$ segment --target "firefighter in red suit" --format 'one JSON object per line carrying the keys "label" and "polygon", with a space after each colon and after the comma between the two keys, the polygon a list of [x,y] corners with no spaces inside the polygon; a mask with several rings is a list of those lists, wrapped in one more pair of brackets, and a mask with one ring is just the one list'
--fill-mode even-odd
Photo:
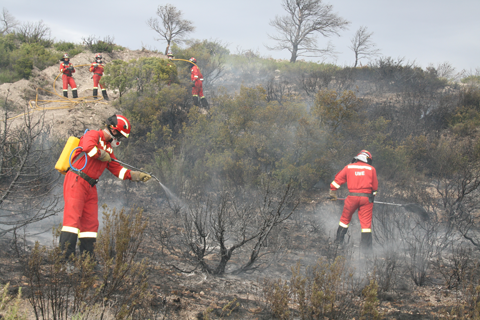
{"label": "firefighter in red suit", "polygon": [[93,95],[94,99],[97,99],[98,91],[98,85],[101,88],[103,97],[105,100],[109,100],[106,90],[99,82],[104,72],[104,65],[102,61],[102,56],[100,53],[95,55],[95,60],[91,65],[89,69],[89,71],[93,73],[93,76],[92,76],[94,84],[93,91]]}
{"label": "firefighter in red suit", "polygon": [[78,98],[76,84],[73,78],[72,74],[75,73],[75,68],[74,70],[73,64],[70,63],[70,59],[68,54],[64,54],[60,64],[60,72],[62,72],[63,92],[64,97],[68,98],[68,86],[69,84],[72,89],[72,94],[73,98]]}
{"label": "firefighter in red suit", "polygon": [[152,176],[141,172],[127,169],[111,159],[116,159],[112,147],[119,145],[120,139],[128,137],[132,128],[127,118],[121,115],[114,115],[106,120],[106,128],[97,131],[93,130],[86,132],[80,140],[78,148],[72,158],[72,166],[79,170],[69,169],[64,179],[64,209],[63,224],[60,237],[60,247],[66,251],[66,257],[70,258],[74,253],[78,237],[80,241],[80,254],[86,252],[93,255],[94,244],[96,240],[99,223],[98,218],[98,201],[97,190],[95,184],[106,168],[119,179],[147,182]]}
{"label": "firefighter in red suit", "polygon": [[[191,72],[192,89],[192,93],[195,106],[199,106],[199,100],[203,108],[208,108],[209,105],[203,93],[203,86],[202,84],[203,80],[203,76],[200,71],[198,67],[196,65],[197,60],[193,57],[188,60],[191,62],[188,66]],[[200,96],[200,101],[199,99]]]}
{"label": "firefighter in red suit", "polygon": [[373,201],[378,188],[378,183],[376,171],[372,165],[372,157],[369,151],[363,150],[353,158],[352,163],[343,168],[335,177],[334,181],[330,185],[330,200],[337,200],[336,192],[342,184],[347,183],[349,194],[345,200],[344,206],[337,233],[335,243],[342,244],[350,222],[353,214],[358,208],[358,214],[361,227],[361,241],[360,246],[363,252],[372,252],[372,231],[371,227],[372,221]]}

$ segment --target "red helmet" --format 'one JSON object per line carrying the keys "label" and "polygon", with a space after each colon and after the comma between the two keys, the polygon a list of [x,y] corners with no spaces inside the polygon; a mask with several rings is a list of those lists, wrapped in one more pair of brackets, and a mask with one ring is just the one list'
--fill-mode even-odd
{"label": "red helmet", "polygon": [[112,129],[118,130],[119,134],[112,134],[115,138],[119,138],[123,137],[128,138],[131,130],[131,126],[129,121],[125,116],[119,115],[113,115],[107,119],[107,126],[111,132]]}
{"label": "red helmet", "polygon": [[102,60],[102,56],[99,52],[97,55],[96,53],[95,60]]}
{"label": "red helmet", "polygon": [[188,60],[191,62],[196,63],[197,62],[195,58],[193,57],[192,57]]}
{"label": "red helmet", "polygon": [[358,155],[354,157],[354,160],[356,160],[364,162],[370,164],[372,164],[373,159],[371,153],[366,150],[362,150]]}

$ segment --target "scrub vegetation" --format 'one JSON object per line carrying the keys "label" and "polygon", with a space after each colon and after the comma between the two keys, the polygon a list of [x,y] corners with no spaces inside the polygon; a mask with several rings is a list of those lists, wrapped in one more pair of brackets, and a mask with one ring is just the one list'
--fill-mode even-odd
{"label": "scrub vegetation", "polygon": [[[102,193],[106,200],[122,199],[125,207],[144,209],[115,210],[104,207],[105,214],[95,253],[101,270],[88,258],[78,257],[73,277],[64,267],[57,245],[43,247],[18,238],[23,227],[41,220],[57,209],[56,198],[44,190],[60,186],[57,173],[46,170],[54,168],[58,144],[45,122],[27,122],[19,129],[5,119],[0,131],[0,211],[3,217],[18,211],[19,198],[25,199],[19,218],[0,234],[15,250],[7,253],[24,263],[24,279],[4,288],[27,299],[36,319],[183,319],[194,316],[198,319],[347,319],[416,318],[478,319],[480,274],[478,270],[480,242],[479,223],[480,150],[478,126],[480,122],[480,89],[477,74],[459,79],[445,66],[422,68],[401,59],[379,57],[365,66],[352,68],[297,60],[293,63],[265,58],[252,51],[231,52],[219,40],[188,41],[183,48],[172,42],[171,50],[179,60],[194,56],[205,77],[204,89],[210,103],[209,110],[193,106],[187,62],[150,56],[129,60],[113,60],[106,65],[103,83],[114,94],[111,104],[132,122],[132,137],[115,152],[118,158],[152,173],[169,189],[163,189],[154,179],[144,187],[129,182],[119,187],[110,175],[103,176]],[[345,247],[339,248],[331,242],[342,207],[325,199],[333,176],[363,148],[372,153],[379,180],[378,201],[422,207],[421,215],[397,206],[375,204],[373,215],[374,256],[364,257],[358,254],[359,226],[352,223]],[[15,31],[0,34],[0,82],[10,82],[29,78],[34,67],[41,69],[57,63],[63,52],[74,54],[95,45],[113,45],[113,39],[86,39],[84,45],[60,42]],[[12,298],[9,309],[6,295],[2,300],[3,314],[23,316]],[[4,111],[14,109],[6,96],[1,103]],[[344,187],[338,196],[348,195]]]}

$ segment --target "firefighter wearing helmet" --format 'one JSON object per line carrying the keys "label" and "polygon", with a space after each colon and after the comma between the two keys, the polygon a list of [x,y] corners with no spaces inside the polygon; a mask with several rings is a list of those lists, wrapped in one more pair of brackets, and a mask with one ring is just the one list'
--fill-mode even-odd
{"label": "firefighter wearing helmet", "polygon": [[89,69],[93,74],[92,78],[93,80],[93,95],[94,99],[97,99],[98,93],[98,87],[99,85],[102,91],[102,95],[105,100],[109,100],[106,90],[99,82],[104,73],[104,65],[102,60],[102,56],[99,52],[95,57],[95,60],[91,65]]}
{"label": "firefighter wearing helmet", "polygon": [[152,177],[148,174],[137,171],[132,171],[125,168],[117,162],[111,161],[116,159],[113,148],[119,145],[120,140],[128,138],[131,130],[130,120],[121,115],[114,115],[107,119],[105,128],[100,130],[89,130],[80,139],[78,148],[72,157],[71,166],[76,169],[69,168],[64,180],[64,207],[63,224],[60,237],[60,247],[66,251],[66,258],[70,258],[75,252],[76,242],[80,238],[80,253],[93,254],[99,225],[98,216],[98,199],[96,183],[106,168],[119,179],[146,182]]}
{"label": "firefighter wearing helmet", "polygon": [[192,91],[193,100],[195,106],[200,106],[201,102],[202,107],[206,109],[209,105],[203,93],[203,76],[200,71],[196,64],[197,60],[193,57],[189,59],[190,62],[188,67],[191,71]]}
{"label": "firefighter wearing helmet", "polygon": [[63,96],[67,98],[68,98],[68,88],[69,84],[72,90],[72,94],[73,98],[78,98],[77,89],[76,84],[73,78],[73,73],[75,73],[74,65],[70,63],[70,59],[68,54],[64,54],[61,60],[60,67],[60,72],[62,72],[63,92]]}
{"label": "firefighter wearing helmet", "polygon": [[361,241],[360,245],[361,249],[364,253],[370,253],[372,250],[372,229],[371,229],[374,198],[377,192],[378,187],[378,183],[376,171],[372,164],[372,156],[370,152],[363,150],[353,158],[351,164],[347,165],[336,175],[334,180],[330,185],[330,200],[337,200],[337,191],[343,183],[347,183],[349,194],[345,200],[342,214],[340,220],[335,241],[339,245],[343,244],[345,234],[347,233],[349,224],[352,218],[353,213],[358,209],[358,214],[361,227]]}

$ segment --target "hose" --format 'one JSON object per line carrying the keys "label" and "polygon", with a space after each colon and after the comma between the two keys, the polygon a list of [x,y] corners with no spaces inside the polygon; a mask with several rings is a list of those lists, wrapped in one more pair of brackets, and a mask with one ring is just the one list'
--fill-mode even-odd
{"label": "hose", "polygon": [[131,165],[116,159],[112,159],[112,161],[116,162],[124,166],[126,166],[131,168],[137,171],[139,171],[145,173],[149,175],[153,178],[157,180],[162,186],[163,188],[163,185],[157,177],[156,177],[151,173],[145,171],[141,169],[135,167]]}
{"label": "hose", "polygon": [[71,162],[71,160],[72,156],[75,150],[81,148],[79,149],[83,149],[83,147],[79,146],[75,148],[74,148],[71,153],[69,159],[69,164],[71,169],[77,171],[83,171],[83,170],[86,166],[88,162],[87,154],[85,152],[84,154],[85,158],[85,162],[84,166],[80,169],[74,168]]}
{"label": "hose", "polygon": [[[55,85],[58,78],[62,73],[61,71],[55,78],[52,86],[53,88],[53,92],[42,88],[36,88],[36,96],[35,100],[30,100],[28,103],[32,111],[26,112],[7,119],[8,120],[13,120],[28,114],[31,114],[36,111],[54,110],[67,109],[71,109],[75,107],[80,103],[87,102],[94,102],[98,103],[107,104],[106,102],[100,102],[100,100],[104,100],[103,97],[99,97],[99,99],[94,99],[93,94],[92,96],[72,99],[64,97],[56,92]],[[49,93],[58,96],[62,100],[38,100],[38,89]],[[55,103],[53,102],[64,103],[64,102],[69,104],[65,106],[55,107],[46,107],[40,108],[40,106],[50,103]],[[184,61],[193,64],[198,67],[199,66],[189,60],[181,59],[168,59],[175,61]],[[82,65],[78,65],[73,67],[76,68],[86,66],[90,66],[90,64],[84,64]],[[34,103],[34,105],[31,104]]]}

